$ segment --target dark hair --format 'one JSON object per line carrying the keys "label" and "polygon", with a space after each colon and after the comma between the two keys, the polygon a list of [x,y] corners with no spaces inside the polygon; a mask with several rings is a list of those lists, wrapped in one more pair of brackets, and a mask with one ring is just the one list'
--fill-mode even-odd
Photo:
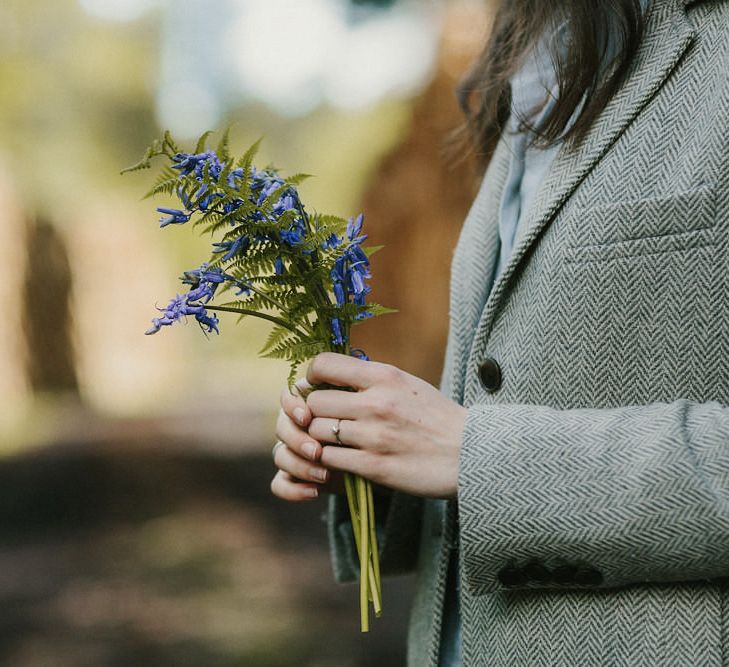
{"label": "dark hair", "polygon": [[[566,138],[582,139],[621,84],[640,43],[644,22],[639,0],[500,0],[490,37],[481,55],[459,86],[458,99],[467,119],[462,134],[483,158],[490,155],[509,118],[511,102],[510,80],[546,31],[567,22],[568,28],[566,55],[552,54],[556,67],[559,99],[538,129],[532,123],[541,109],[534,109],[529,117],[519,119],[523,128],[533,129],[535,145],[548,146]],[[605,64],[608,34],[615,40],[617,54],[606,69]],[[568,128],[568,122],[584,96],[587,100],[573,125]]]}

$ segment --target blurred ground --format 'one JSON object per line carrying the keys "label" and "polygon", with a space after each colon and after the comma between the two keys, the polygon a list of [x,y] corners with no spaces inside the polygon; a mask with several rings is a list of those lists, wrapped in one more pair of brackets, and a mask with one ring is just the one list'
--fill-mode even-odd
{"label": "blurred ground", "polygon": [[271,500],[268,485],[273,469],[269,456],[256,453],[252,443],[239,455],[202,449],[198,443],[160,437],[165,425],[139,424],[133,438],[128,424],[124,436],[80,443],[62,442],[0,462],[0,664],[14,667],[168,665],[359,667],[404,664],[404,643],[410,584],[409,578],[385,581],[385,615],[374,623],[370,635],[360,635],[357,585],[339,586],[333,582],[321,514],[325,503],[293,505]]}

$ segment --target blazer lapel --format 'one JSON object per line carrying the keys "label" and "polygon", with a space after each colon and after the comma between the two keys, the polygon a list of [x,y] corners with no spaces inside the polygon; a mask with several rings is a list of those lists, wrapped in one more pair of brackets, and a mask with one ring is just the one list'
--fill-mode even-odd
{"label": "blazer lapel", "polygon": [[471,356],[477,359],[482,355],[496,313],[506,294],[506,289],[534,243],[578,186],[640,111],[657,92],[676,66],[694,38],[694,31],[685,14],[684,4],[690,4],[691,0],[652,0],[647,20],[646,32],[632,67],[620,89],[609,103],[581,144],[565,142],[535,200],[519,243],[492,289],[481,316]]}
{"label": "blazer lapel", "polygon": [[464,370],[474,339],[474,335],[491,286],[499,252],[498,206],[505,183],[511,158],[509,137],[504,136],[497,145],[478,193],[464,224],[452,264],[450,290],[450,328],[448,352],[441,382],[441,389],[461,402],[464,388]]}

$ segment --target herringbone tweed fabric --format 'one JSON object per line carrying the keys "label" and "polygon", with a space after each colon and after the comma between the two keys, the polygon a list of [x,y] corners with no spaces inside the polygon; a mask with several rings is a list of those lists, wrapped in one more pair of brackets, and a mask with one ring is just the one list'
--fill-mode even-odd
{"label": "herringbone tweed fabric", "polygon": [[[394,493],[383,526],[383,557],[393,572],[417,566],[417,589],[409,635],[409,665],[436,667],[448,552],[458,543],[462,582],[463,652],[465,666],[729,666],[729,16],[729,1],[652,0],[645,38],[627,79],[583,143],[564,145],[532,209],[525,234],[495,286],[491,284],[498,241],[498,205],[509,162],[509,138],[503,137],[465,224],[452,266],[451,325],[442,390],[469,409],[462,447],[458,504],[419,500]],[[552,570],[564,563],[593,568],[603,575],[601,584],[529,583],[507,590],[496,577],[507,564],[521,567],[534,560]],[[329,516],[336,574],[341,581],[353,576],[351,538],[341,500],[333,500]],[[501,389],[490,395],[479,384],[478,367],[487,356],[497,360],[504,375]]]}

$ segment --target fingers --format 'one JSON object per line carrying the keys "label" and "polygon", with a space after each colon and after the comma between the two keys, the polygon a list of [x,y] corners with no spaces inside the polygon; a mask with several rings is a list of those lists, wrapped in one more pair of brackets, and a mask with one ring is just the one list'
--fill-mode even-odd
{"label": "fingers", "polygon": [[366,478],[378,483],[386,483],[388,473],[387,466],[388,462],[387,457],[379,456],[370,452],[346,447],[332,446],[323,447],[321,460],[323,465],[330,469],[352,473]]}
{"label": "fingers", "polygon": [[383,369],[392,367],[374,362],[366,361],[347,355],[325,352],[316,356],[310,364],[307,370],[306,379],[311,385],[328,384],[343,387],[351,387],[355,389],[365,389],[382,380]]}
{"label": "fingers", "polygon": [[276,425],[276,437],[284,443],[288,448],[301,457],[313,461],[317,461],[321,453],[321,445],[316,441],[305,431],[296,424],[292,420],[283,410],[280,410]]}
{"label": "fingers", "polygon": [[274,477],[271,483],[271,490],[274,495],[284,500],[295,502],[299,502],[316,499],[319,495],[319,490],[315,484],[311,484],[298,481],[285,471],[279,470]]}
{"label": "fingers", "polygon": [[306,400],[306,404],[311,414],[317,417],[328,417],[346,419],[355,419],[366,414],[365,400],[362,393],[338,390],[320,390],[311,392]]}
{"label": "fingers", "polygon": [[308,425],[312,417],[311,411],[307,404],[305,399],[300,395],[295,395],[291,393],[287,387],[282,390],[280,401],[282,409],[286,415],[300,426],[304,428]]}
{"label": "fingers", "polygon": [[285,445],[277,447],[274,456],[274,462],[277,467],[291,476],[299,480],[320,483],[328,482],[329,474],[325,468],[310,461],[296,454]]}

